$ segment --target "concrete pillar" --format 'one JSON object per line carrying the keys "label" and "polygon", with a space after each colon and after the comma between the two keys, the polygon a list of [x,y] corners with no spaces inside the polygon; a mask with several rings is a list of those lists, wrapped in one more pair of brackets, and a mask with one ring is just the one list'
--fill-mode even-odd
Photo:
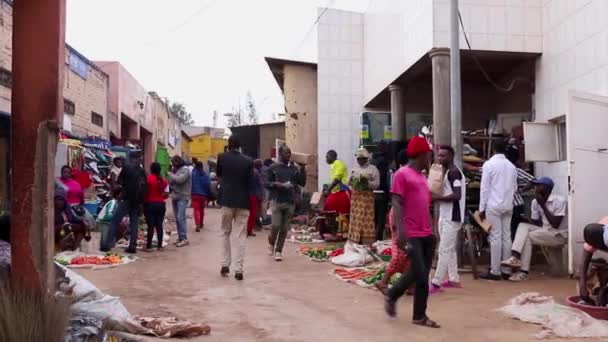
{"label": "concrete pillar", "polygon": [[432,49],[429,53],[432,63],[433,102],[433,139],[434,145],[447,145],[451,144],[451,122],[450,107],[451,103],[450,90],[450,52],[448,48]]}
{"label": "concrete pillar", "polygon": [[65,60],[65,0],[29,0],[14,2],[12,71],[13,75],[11,129],[12,182],[11,214],[12,280],[20,286],[32,289],[54,289],[54,268],[53,264],[54,246],[53,195],[54,190],[55,160],[59,127],[63,116],[63,80]]}
{"label": "concrete pillar", "polygon": [[391,110],[392,132],[392,140],[397,141],[405,141],[406,137],[406,133],[405,114],[403,90],[401,86],[396,84],[393,84],[388,87],[391,95]]}

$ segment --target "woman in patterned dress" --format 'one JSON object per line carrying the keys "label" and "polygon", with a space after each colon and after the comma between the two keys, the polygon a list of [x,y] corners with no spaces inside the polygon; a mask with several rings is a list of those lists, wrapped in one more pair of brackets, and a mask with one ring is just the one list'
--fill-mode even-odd
{"label": "woman in patterned dress", "polygon": [[380,184],[380,178],[378,169],[369,163],[369,152],[363,148],[359,148],[355,155],[358,165],[352,170],[349,182],[352,191],[350,222],[348,238],[351,241],[358,244],[370,244],[375,242],[374,199],[374,190],[378,189]]}

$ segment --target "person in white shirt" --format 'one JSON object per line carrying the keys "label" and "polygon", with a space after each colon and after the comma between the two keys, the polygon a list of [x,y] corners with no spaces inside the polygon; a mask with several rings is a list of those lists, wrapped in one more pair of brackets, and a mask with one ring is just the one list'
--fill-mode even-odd
{"label": "person in white shirt", "polygon": [[437,155],[437,160],[443,167],[445,174],[443,178],[443,182],[442,193],[440,197],[433,196],[435,201],[439,203],[439,215],[438,226],[440,238],[438,253],[438,261],[434,277],[431,282],[430,294],[442,291],[441,288],[462,288],[458,272],[457,254],[456,247],[460,230],[464,219],[465,197],[466,199],[466,189],[463,172],[454,164],[454,149],[450,146],[441,146]]}
{"label": "person in white shirt", "polygon": [[482,170],[479,211],[482,220],[486,220],[491,226],[489,233],[489,240],[491,251],[491,269],[489,273],[481,275],[481,279],[492,280],[496,280],[507,279],[511,270],[507,267],[503,267],[501,273],[501,261],[507,259],[511,253],[511,247],[510,226],[512,217],[514,196],[517,189],[517,172],[515,166],[505,157],[506,143],[502,141],[499,141],[494,144],[494,156],[484,163]]}
{"label": "person in white shirt", "polygon": [[512,281],[520,281],[527,280],[531,261],[532,251],[532,246],[536,245],[552,247],[560,247],[567,243],[567,202],[566,198],[552,193],[554,182],[550,178],[544,177],[531,181],[535,186],[535,198],[532,202],[531,207],[531,216],[527,223],[521,223],[518,228],[512,248],[512,256],[508,259],[502,262],[503,265],[514,268],[520,268],[520,272],[513,275],[508,279]]}

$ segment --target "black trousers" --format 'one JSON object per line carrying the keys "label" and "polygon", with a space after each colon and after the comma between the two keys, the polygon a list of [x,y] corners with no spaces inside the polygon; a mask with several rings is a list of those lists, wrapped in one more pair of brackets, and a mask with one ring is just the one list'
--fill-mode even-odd
{"label": "black trousers", "polygon": [[147,241],[146,248],[152,248],[152,240],[155,229],[157,234],[158,248],[162,247],[163,235],[163,224],[165,216],[166,210],[166,206],[164,202],[163,203],[157,202],[159,203],[146,203],[144,206],[144,214],[148,228],[147,231]]}
{"label": "black trousers", "polygon": [[426,317],[426,313],[429,290],[429,273],[431,268],[436,240],[434,236],[429,236],[422,238],[412,238],[408,240],[407,252],[411,262],[411,266],[407,273],[400,277],[396,284],[388,291],[388,298],[393,301],[397,301],[413,283],[415,286],[413,317],[414,320],[420,320]]}
{"label": "black trousers", "polygon": [[374,220],[375,218],[376,241],[380,241],[384,240],[384,233],[386,228],[386,224],[388,209],[388,198],[387,194],[383,193],[375,193],[375,201],[374,205],[375,215]]}
{"label": "black trousers", "polygon": [[511,223],[511,241],[515,241],[514,240],[517,230],[518,227],[521,222],[521,215],[524,214],[525,209],[524,205],[520,205],[522,206],[515,206],[513,209],[513,213]]}

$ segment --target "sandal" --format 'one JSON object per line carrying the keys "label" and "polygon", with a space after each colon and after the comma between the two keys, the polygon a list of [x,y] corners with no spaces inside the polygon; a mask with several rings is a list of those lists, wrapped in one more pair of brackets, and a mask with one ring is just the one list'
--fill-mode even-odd
{"label": "sandal", "polygon": [[430,328],[436,328],[434,329],[440,328],[440,326],[437,322],[433,321],[427,317],[424,318],[419,320],[413,320],[412,322],[413,324],[422,326]]}

